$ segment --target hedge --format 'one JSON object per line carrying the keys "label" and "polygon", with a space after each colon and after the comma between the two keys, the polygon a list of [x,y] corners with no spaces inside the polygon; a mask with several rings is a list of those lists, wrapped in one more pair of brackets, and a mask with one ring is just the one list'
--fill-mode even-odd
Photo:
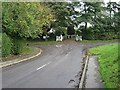
{"label": "hedge", "polygon": [[4,33],[2,35],[2,57],[3,57],[7,56],[11,54],[12,44],[10,37],[6,35],[8,34]]}

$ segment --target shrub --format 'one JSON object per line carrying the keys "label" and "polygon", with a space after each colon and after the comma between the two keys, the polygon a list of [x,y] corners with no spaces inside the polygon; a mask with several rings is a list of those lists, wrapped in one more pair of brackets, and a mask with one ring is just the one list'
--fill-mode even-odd
{"label": "shrub", "polygon": [[64,35],[64,30],[63,32],[64,28],[62,27],[53,28],[55,29],[55,35],[57,36]]}
{"label": "shrub", "polygon": [[98,36],[97,39],[105,40],[109,40],[116,39],[118,38],[117,34],[116,34],[113,32],[105,32],[103,33],[98,33],[100,34],[96,36]]}
{"label": "shrub", "polygon": [[5,57],[11,54],[11,50],[12,44],[11,39],[6,35],[8,34],[4,33],[2,35],[2,57]]}
{"label": "shrub", "polygon": [[80,35],[78,36],[82,35],[80,30],[76,30],[76,35]]}
{"label": "shrub", "polygon": [[83,39],[90,40],[95,40],[95,36],[94,31],[91,30],[94,29],[90,27],[86,29],[85,30],[82,26],[81,29],[82,33],[81,33],[83,37]]}
{"label": "shrub", "polygon": [[18,38],[14,39],[16,38],[12,39],[13,44],[12,49],[12,54],[17,55],[21,53],[22,53],[24,45],[24,41],[21,39],[16,39]]}

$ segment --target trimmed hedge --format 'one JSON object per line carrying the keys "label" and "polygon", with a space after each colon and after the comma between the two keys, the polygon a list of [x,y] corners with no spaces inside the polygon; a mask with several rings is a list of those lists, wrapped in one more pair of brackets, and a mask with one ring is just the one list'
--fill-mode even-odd
{"label": "trimmed hedge", "polygon": [[2,57],[5,57],[11,54],[12,44],[10,37],[6,35],[8,34],[4,33],[2,35]]}

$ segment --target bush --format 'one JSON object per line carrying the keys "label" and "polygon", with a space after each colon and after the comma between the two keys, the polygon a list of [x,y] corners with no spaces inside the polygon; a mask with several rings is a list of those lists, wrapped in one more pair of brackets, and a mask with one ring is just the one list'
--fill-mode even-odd
{"label": "bush", "polygon": [[97,39],[105,40],[109,40],[116,39],[118,38],[117,34],[116,34],[113,32],[105,32],[103,33],[98,33],[100,34],[96,36],[98,36]]}
{"label": "bush", "polygon": [[82,35],[81,31],[80,30],[76,30],[76,35],[80,35],[78,36]]}
{"label": "bush", "polygon": [[64,28],[62,27],[53,28],[55,29],[55,35],[57,36],[64,35],[64,30],[63,32]]}
{"label": "bush", "polygon": [[5,57],[11,54],[11,50],[12,44],[11,39],[6,35],[8,34],[4,33],[2,35],[2,57]]}
{"label": "bush", "polygon": [[81,28],[83,39],[90,40],[95,40],[96,39],[95,36],[94,31],[91,31],[94,29],[90,27],[86,29],[83,28],[85,27],[81,27]]}
{"label": "bush", "polygon": [[83,39],[90,40],[107,40],[118,39],[118,33],[117,33],[110,31],[109,32],[107,31],[96,29],[90,27],[86,29],[83,28],[85,27],[80,27],[80,28],[82,32]]}
{"label": "bush", "polygon": [[12,49],[12,54],[17,55],[21,53],[22,53],[24,45],[24,41],[20,39],[19,39],[15,38],[17,39],[12,39],[13,44]]}

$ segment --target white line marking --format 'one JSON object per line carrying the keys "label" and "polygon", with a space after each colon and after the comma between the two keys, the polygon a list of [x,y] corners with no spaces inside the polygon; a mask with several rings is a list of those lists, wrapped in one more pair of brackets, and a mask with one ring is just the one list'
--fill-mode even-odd
{"label": "white line marking", "polygon": [[35,70],[39,70],[43,68],[52,62],[47,62],[49,63],[45,64]]}
{"label": "white line marking", "polygon": [[36,69],[37,70],[39,70],[46,66],[46,64]]}

